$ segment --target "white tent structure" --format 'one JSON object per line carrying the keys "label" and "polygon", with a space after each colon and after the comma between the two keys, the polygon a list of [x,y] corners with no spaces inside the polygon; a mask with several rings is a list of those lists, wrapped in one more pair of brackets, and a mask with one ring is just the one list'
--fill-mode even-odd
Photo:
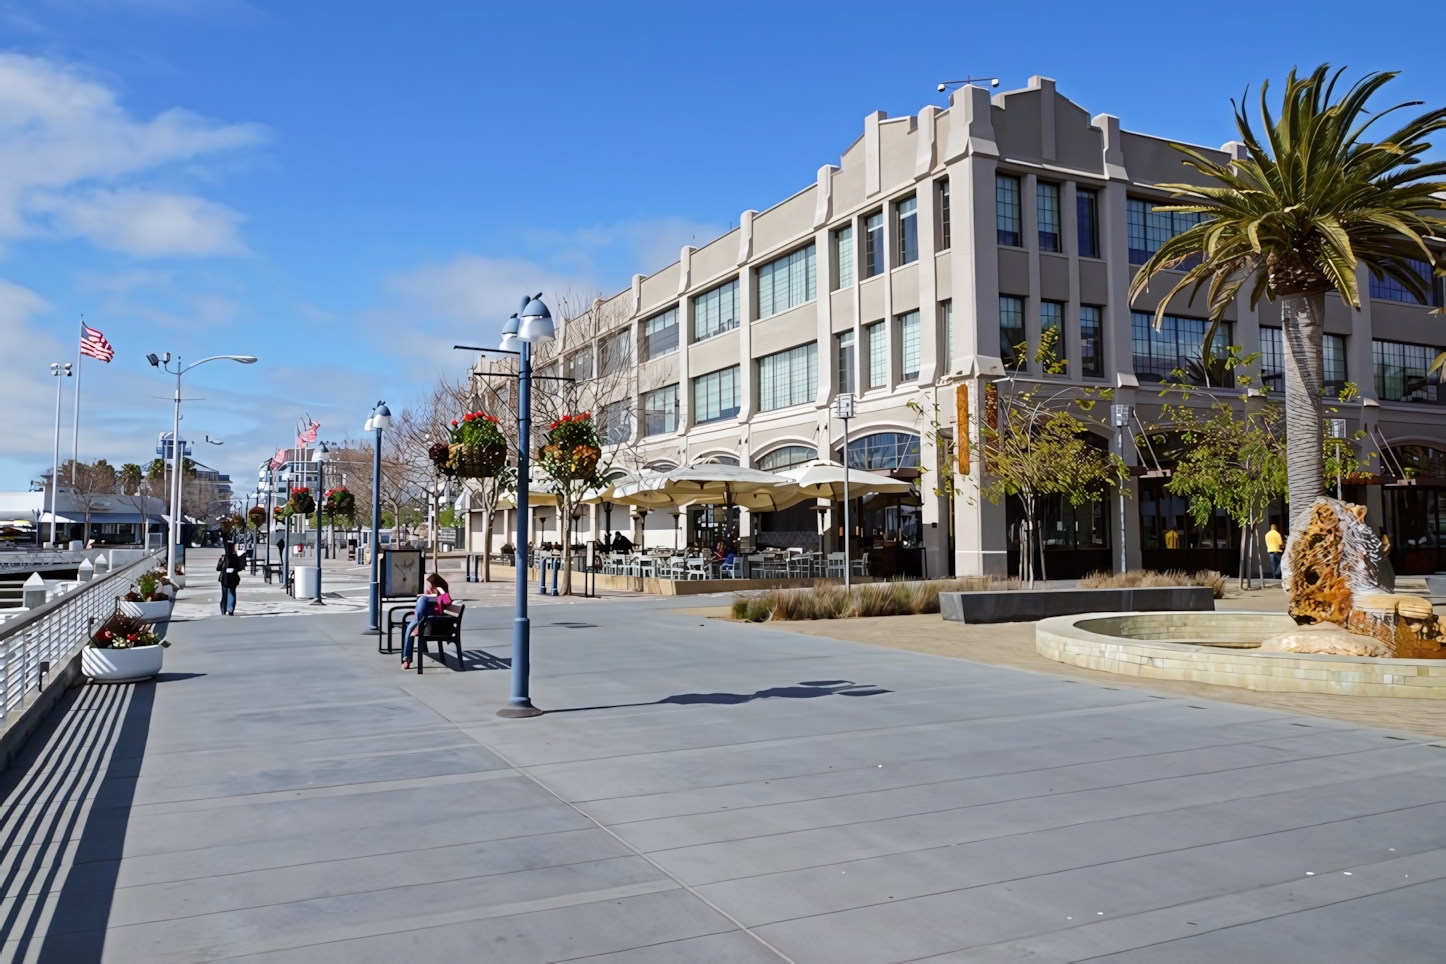
{"label": "white tent structure", "polygon": [[792,506],[811,497],[799,489],[792,479],[780,475],[744,467],[713,462],[705,462],[644,476],[616,489],[613,501],[649,508],[664,508],[707,504],[744,507],[752,511],[774,511]]}
{"label": "white tent structure", "polygon": [[855,498],[878,493],[908,493],[913,487],[911,482],[894,479],[861,469],[847,469],[839,463],[829,460],[816,460],[801,466],[783,471],[780,475],[787,477],[808,497],[837,501],[844,499],[845,476],[847,476],[849,496]]}

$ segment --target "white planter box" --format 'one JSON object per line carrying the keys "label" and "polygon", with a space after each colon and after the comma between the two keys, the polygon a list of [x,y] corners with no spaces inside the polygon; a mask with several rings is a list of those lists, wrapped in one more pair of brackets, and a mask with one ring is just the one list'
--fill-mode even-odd
{"label": "white planter box", "polygon": [[126,615],[140,618],[151,624],[158,638],[165,639],[174,605],[174,599],[146,602],[118,601],[119,610]]}
{"label": "white planter box", "polygon": [[121,649],[100,649],[86,645],[82,650],[82,670],[85,675],[98,682],[118,682],[142,680],[153,677],[161,671],[164,648],[160,645]]}

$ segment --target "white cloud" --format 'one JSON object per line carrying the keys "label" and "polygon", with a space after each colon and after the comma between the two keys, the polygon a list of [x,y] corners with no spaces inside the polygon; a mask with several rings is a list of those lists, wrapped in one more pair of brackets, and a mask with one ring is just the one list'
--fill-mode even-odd
{"label": "white cloud", "polygon": [[502,321],[518,310],[521,295],[544,292],[547,297],[591,297],[594,284],[581,275],[562,274],[526,260],[463,254],[445,262],[425,265],[388,278],[387,286],[391,291],[419,304],[447,320],[484,323],[491,332],[499,331]]}
{"label": "white cloud", "polygon": [[136,180],[161,173],[167,166],[260,144],[266,138],[262,127],[249,124],[220,124],[176,108],[144,121],[133,117],[120,106],[113,90],[75,70],[44,59],[14,54],[0,54],[0,238],[17,238],[40,235],[81,236],[102,247],[143,256],[241,253],[245,250],[235,233],[241,216],[225,206],[195,196],[136,184]]}
{"label": "white cloud", "polygon": [[243,216],[226,206],[194,196],[135,191],[99,191],[61,201],[56,212],[56,228],[64,234],[83,236],[99,247],[141,257],[184,255],[192,256],[245,253],[245,247],[236,235],[236,228]]}

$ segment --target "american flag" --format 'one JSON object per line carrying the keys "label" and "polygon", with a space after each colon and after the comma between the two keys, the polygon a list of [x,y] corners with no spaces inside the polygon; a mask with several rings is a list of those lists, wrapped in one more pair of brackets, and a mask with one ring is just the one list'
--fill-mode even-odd
{"label": "american flag", "polygon": [[113,359],[114,349],[106,339],[103,333],[82,323],[82,334],[80,342],[80,354],[108,363]]}
{"label": "american flag", "polygon": [[296,442],[296,448],[304,448],[316,442],[319,427],[319,423],[310,421],[308,416],[306,423],[306,428],[297,435]]}

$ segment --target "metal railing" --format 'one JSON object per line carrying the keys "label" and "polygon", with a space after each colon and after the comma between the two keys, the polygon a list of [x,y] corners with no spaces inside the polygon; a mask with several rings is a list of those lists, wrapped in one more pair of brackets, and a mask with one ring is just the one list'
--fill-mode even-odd
{"label": "metal railing", "polygon": [[39,606],[0,624],[0,690],[3,694],[0,718],[4,718],[21,703],[31,688],[43,685],[43,676],[61,663],[89,639],[90,633],[116,609],[116,602],[125,595],[136,577],[161,563],[162,552],[158,552],[61,594]]}

